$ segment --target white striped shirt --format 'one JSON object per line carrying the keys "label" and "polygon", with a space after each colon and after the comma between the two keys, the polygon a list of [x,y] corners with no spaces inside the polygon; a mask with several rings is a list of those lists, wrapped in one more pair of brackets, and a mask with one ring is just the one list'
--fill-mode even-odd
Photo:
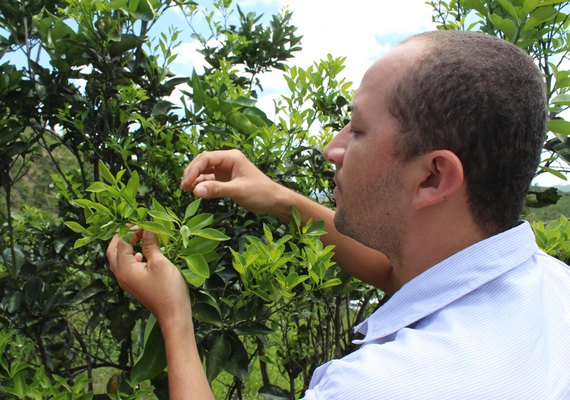
{"label": "white striped shirt", "polygon": [[510,230],[482,241],[463,250],[429,269],[406,284],[385,304],[355,329],[366,335],[356,343],[363,344],[358,350],[341,359],[331,361],[316,369],[304,400],[325,399],[527,399],[531,400],[570,399],[570,267],[538,250],[531,227],[525,222]]}

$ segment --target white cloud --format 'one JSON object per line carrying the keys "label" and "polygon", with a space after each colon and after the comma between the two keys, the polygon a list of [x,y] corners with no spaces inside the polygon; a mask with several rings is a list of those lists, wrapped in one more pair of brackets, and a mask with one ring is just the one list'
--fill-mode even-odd
{"label": "white cloud", "polygon": [[[301,52],[296,53],[290,64],[305,68],[330,54],[334,57],[346,57],[345,68],[341,75],[357,87],[365,72],[373,62],[387,52],[402,39],[412,34],[435,29],[431,19],[432,12],[430,7],[425,5],[423,0],[401,0],[397,1],[375,0],[354,0],[350,3],[338,0],[280,0],[280,7],[289,9],[293,13],[292,22],[297,28],[297,35],[303,35]],[[260,78],[265,92],[261,94],[259,107],[269,113],[273,112],[271,100],[280,94],[288,91],[281,71],[275,71]],[[259,0],[251,0],[252,4],[259,4]],[[270,0],[261,0],[265,4],[273,2]],[[240,0],[240,5],[245,10],[245,6]]]}
{"label": "white cloud", "polygon": [[189,75],[194,68],[197,73],[203,73],[205,64],[204,58],[202,54],[198,52],[198,49],[202,47],[198,40],[194,40],[190,42],[184,42],[175,49],[177,56],[173,64],[172,68],[177,71],[183,71],[181,75]]}
{"label": "white cloud", "polygon": [[412,34],[428,30],[433,30],[434,26],[431,19],[432,11],[430,7],[424,4],[424,0],[401,0],[397,1],[377,0],[354,0],[350,2],[338,0],[281,0],[281,6],[286,7],[293,12],[292,22],[298,27],[298,34],[303,35],[302,45],[304,50],[295,57],[294,64],[305,66],[330,54],[336,57],[341,56],[347,57],[345,75],[353,83],[358,84],[365,71],[373,62],[384,54],[400,40]]}

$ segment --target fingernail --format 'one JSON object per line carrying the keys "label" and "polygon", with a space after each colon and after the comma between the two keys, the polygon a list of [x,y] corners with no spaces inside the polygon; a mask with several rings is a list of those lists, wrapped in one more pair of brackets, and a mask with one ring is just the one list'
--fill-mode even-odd
{"label": "fingernail", "polygon": [[194,191],[195,195],[199,197],[204,197],[207,195],[208,191],[206,187],[202,186],[197,186]]}

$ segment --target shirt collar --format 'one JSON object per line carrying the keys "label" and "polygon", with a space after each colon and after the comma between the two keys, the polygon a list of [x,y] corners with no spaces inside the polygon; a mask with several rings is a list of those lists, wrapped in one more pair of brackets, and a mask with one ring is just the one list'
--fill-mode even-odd
{"label": "shirt collar", "polygon": [[367,319],[355,327],[355,331],[365,334],[364,339],[354,341],[357,345],[386,337],[418,321],[507,272],[531,257],[538,251],[533,232],[528,222],[524,222],[513,228],[488,238],[466,248],[428,269],[407,283],[399,290],[382,306]]}

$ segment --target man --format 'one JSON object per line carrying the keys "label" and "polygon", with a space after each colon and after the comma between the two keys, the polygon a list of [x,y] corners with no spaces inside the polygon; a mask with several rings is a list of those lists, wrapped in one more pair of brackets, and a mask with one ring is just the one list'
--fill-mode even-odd
{"label": "man", "polygon": [[[336,166],[336,214],[269,180],[237,151],[204,153],[194,159],[185,172],[181,187],[202,198],[228,196],[247,209],[289,220],[291,207],[298,207],[303,217],[324,220],[328,233],[324,241],[336,244],[336,260],[346,271],[395,295],[356,329],[364,335],[359,350],[339,360],[332,360],[315,371],[305,399],[570,399],[570,268],[538,250],[529,224],[519,220],[525,196],[538,164],[547,116],[543,83],[531,59],[514,46],[494,37],[464,32],[431,32],[410,38],[385,55],[367,71],[354,98],[352,121],[327,145],[324,156]],[[171,398],[212,399],[196,348],[186,285],[175,267],[159,251],[155,238],[146,232],[142,236],[145,260],[123,241],[114,237],[107,252],[110,264],[121,286],[130,292],[158,318],[166,342]]]}

